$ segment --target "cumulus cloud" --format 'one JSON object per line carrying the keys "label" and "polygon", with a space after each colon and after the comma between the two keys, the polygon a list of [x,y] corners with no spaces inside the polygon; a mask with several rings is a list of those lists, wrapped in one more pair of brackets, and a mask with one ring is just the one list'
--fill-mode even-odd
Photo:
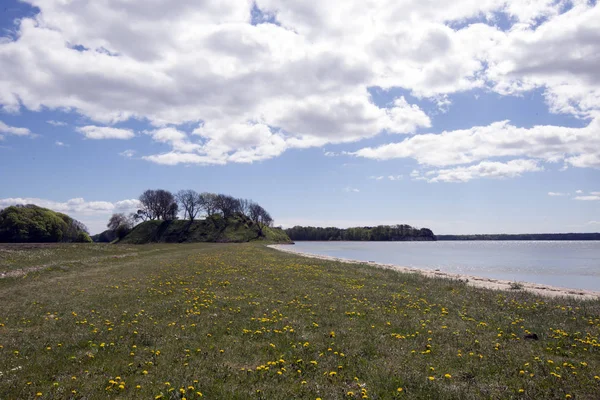
{"label": "cumulus cloud", "polygon": [[[495,158],[518,157],[526,157],[535,160],[523,165],[524,160],[515,159],[513,164],[507,163],[503,165],[537,166],[537,160],[553,163],[560,162],[577,167],[587,167],[600,168],[600,121],[594,120],[582,128],[571,128],[555,126],[536,126],[529,128],[519,128],[506,121],[496,122],[486,126],[478,126],[463,130],[445,131],[440,134],[423,134],[414,136],[397,143],[393,143],[371,148],[364,148],[352,153],[354,156],[380,160],[399,158],[411,158],[428,167],[440,167],[473,163]],[[501,165],[498,162],[486,165]],[[538,172],[541,168],[530,169]]]}
{"label": "cumulus cloud", "polygon": [[356,193],[360,192],[360,190],[356,188],[350,187],[345,187],[344,190],[345,192],[352,193]]}
{"label": "cumulus cloud", "polygon": [[70,145],[63,143],[65,142],[59,141],[55,141],[55,145],[61,147],[67,147]]}
{"label": "cumulus cloud", "polygon": [[124,140],[132,138],[136,135],[132,130],[101,126],[96,126],[90,125],[76,128],[77,131],[82,134],[87,138],[96,140],[105,139],[119,139]]}
{"label": "cumulus cloud", "polygon": [[0,207],[5,207],[13,205],[20,205],[33,204],[59,212],[68,213],[75,213],[88,215],[93,214],[106,214],[115,211],[123,212],[124,211],[135,211],[139,206],[139,201],[135,199],[122,200],[114,203],[105,201],[87,201],[82,198],[74,198],[63,202],[59,202],[51,200],[36,198],[5,198],[0,200]]}
{"label": "cumulus cloud", "polygon": [[[164,165],[246,163],[277,157],[289,149],[353,142],[383,134],[413,134],[431,126],[430,116],[400,96],[384,107],[373,104],[369,88],[402,88],[420,98],[427,98],[444,111],[452,110],[451,94],[479,88],[510,96],[540,88],[551,111],[572,114],[589,122],[592,128],[538,127],[523,130],[502,121],[488,128],[498,135],[485,135],[485,127],[477,127],[485,141],[480,152],[478,142],[456,133],[464,142],[454,143],[419,134],[405,141],[398,152],[392,148],[357,152],[372,158],[413,157],[423,164],[441,167],[485,161],[501,152],[517,159],[527,157],[583,168],[600,166],[597,142],[600,107],[600,7],[589,1],[577,0],[567,9],[563,1],[545,0],[419,1],[415,0],[331,1],[309,4],[302,0],[212,1],[145,2],[141,0],[90,2],[54,0],[23,0],[40,9],[37,15],[20,19],[13,36],[0,41],[0,107],[9,112],[46,109],[74,111],[97,124],[76,129],[89,139],[130,139],[136,133],[111,126],[133,118],[150,122],[146,138],[169,146],[164,152],[142,156],[146,160]],[[427,156],[411,146],[424,145],[427,140],[441,145]],[[498,14],[511,22],[511,28],[503,31],[495,21]],[[251,24],[255,6],[264,14],[257,25]],[[191,126],[192,132],[184,132],[181,126]],[[489,150],[497,140],[499,151]],[[450,156],[456,147],[460,155]]]}
{"label": "cumulus cloud", "polygon": [[517,177],[526,172],[531,172],[544,170],[534,160],[517,159],[505,163],[485,161],[474,165],[443,169],[438,169],[427,171],[423,176],[418,171],[414,171],[411,175],[414,179],[421,180],[425,180],[432,183],[439,182],[467,182],[474,179],[485,178],[501,179]]}
{"label": "cumulus cloud", "polygon": [[20,127],[16,127],[10,126],[1,121],[0,122],[0,140],[3,139],[4,135],[25,136],[34,136],[32,132],[29,129]]}
{"label": "cumulus cloud", "polygon": [[548,196],[555,197],[561,196],[565,196],[569,195],[569,193],[557,192],[548,192]]}
{"label": "cumulus cloud", "polygon": [[128,149],[124,151],[119,153],[119,155],[120,155],[127,158],[132,158],[136,153],[136,151],[131,149]]}

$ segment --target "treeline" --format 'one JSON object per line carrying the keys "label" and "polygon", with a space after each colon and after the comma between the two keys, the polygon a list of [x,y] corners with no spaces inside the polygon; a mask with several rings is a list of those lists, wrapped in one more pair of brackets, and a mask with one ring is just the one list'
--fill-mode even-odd
{"label": "treeline", "polygon": [[207,217],[219,216],[226,218],[242,215],[254,222],[258,228],[259,237],[263,234],[264,226],[271,226],[273,222],[271,215],[261,206],[252,200],[234,197],[229,195],[204,192],[200,193],[193,190],[181,190],[174,194],[166,190],[145,190],[139,197],[141,207],[135,212],[128,215],[120,213],[112,215],[107,225],[109,231],[102,234],[108,237],[113,233],[117,238],[122,238],[128,234],[137,223],[152,220],[162,220],[167,221],[179,219],[180,214],[184,220],[194,221],[198,216],[203,215]]}
{"label": "treeline", "polygon": [[17,243],[74,242],[91,242],[86,226],[80,222],[64,214],[34,205],[31,204],[27,205],[17,205],[8,207],[0,211],[0,242]]}
{"label": "treeline", "polygon": [[382,225],[373,227],[356,227],[344,229],[332,227],[310,227],[296,226],[285,230],[291,240],[300,241],[431,241],[436,240],[436,237],[430,229],[424,228],[419,229],[406,225]]}
{"label": "treeline", "polygon": [[578,240],[600,240],[600,233],[555,233],[551,234],[486,234],[464,235],[438,235],[437,239],[441,241],[499,241],[516,240],[520,241],[535,240],[561,241]]}

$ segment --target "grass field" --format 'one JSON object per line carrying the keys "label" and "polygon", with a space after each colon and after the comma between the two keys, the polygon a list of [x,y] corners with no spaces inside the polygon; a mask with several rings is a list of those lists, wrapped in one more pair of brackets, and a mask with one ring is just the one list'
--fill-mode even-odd
{"label": "grass field", "polygon": [[[160,399],[357,399],[599,399],[600,393],[600,302],[539,298],[521,291],[497,292],[472,288],[460,282],[434,279],[370,267],[304,258],[275,251],[258,244],[163,244],[138,246],[90,244],[32,246],[0,245],[0,306],[0,399],[82,399],[133,398]],[[536,333],[540,340],[523,340],[526,333]]]}

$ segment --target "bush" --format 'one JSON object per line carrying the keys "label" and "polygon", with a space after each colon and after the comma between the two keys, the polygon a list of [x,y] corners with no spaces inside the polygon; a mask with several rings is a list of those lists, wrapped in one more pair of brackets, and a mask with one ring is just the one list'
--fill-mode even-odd
{"label": "bush", "polygon": [[90,236],[85,232],[80,232],[75,240],[75,242],[82,243],[91,243],[93,242]]}

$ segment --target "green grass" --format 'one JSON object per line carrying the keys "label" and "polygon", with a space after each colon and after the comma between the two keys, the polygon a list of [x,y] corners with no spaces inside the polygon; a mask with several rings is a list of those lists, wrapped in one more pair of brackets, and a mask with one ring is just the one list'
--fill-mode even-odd
{"label": "green grass", "polygon": [[[44,268],[22,276],[0,279],[0,399],[40,398],[49,399],[163,398],[168,399],[344,399],[355,398],[388,399],[566,399],[597,399],[600,392],[600,302],[541,298],[523,291],[497,292],[469,287],[465,283],[399,273],[367,266],[317,260],[281,253],[258,244],[203,244],[134,246],[89,244],[44,246],[21,252],[0,251],[0,264],[12,270],[64,261],[70,268]],[[522,339],[527,332],[537,333],[540,341]]]}

